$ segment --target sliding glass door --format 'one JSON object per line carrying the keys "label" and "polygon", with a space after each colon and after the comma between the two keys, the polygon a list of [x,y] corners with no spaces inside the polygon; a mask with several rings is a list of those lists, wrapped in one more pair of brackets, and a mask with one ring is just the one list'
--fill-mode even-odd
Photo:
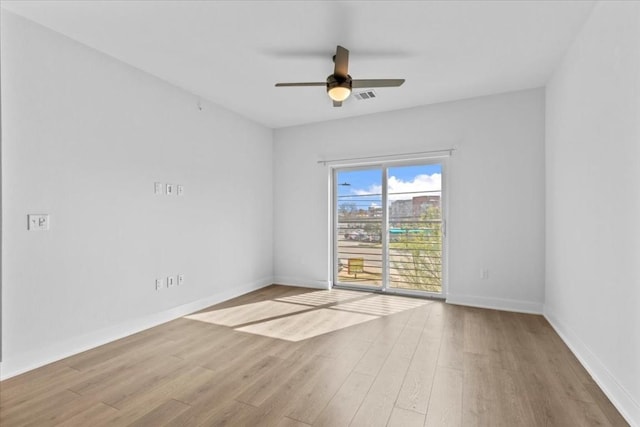
{"label": "sliding glass door", "polygon": [[440,161],[422,164],[400,165],[383,165],[365,168],[339,168],[334,170],[334,282],[336,286],[366,288],[401,293],[413,293],[442,295],[444,283],[444,241],[443,190],[442,185],[443,165]]}
{"label": "sliding glass door", "polygon": [[388,168],[389,181],[388,190],[388,241],[389,279],[388,286],[392,288],[441,293],[442,289],[442,190],[441,186],[442,168],[440,164],[393,167]]}
{"label": "sliding glass door", "polygon": [[336,201],[335,230],[336,278],[335,282],[359,287],[382,288],[383,282],[383,262],[382,240],[384,229],[383,225],[382,192],[382,169],[378,168],[339,170],[334,174]]}

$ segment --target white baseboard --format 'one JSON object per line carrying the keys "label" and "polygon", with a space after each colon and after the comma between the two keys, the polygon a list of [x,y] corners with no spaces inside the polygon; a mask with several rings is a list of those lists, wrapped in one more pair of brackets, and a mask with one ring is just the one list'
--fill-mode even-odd
{"label": "white baseboard", "polygon": [[274,284],[278,284],[288,286],[303,287],[317,289],[331,289],[331,282],[327,280],[312,280],[301,278],[279,276],[274,277]]}
{"label": "white baseboard", "polygon": [[497,298],[492,298],[473,296],[448,294],[446,298],[446,302],[452,304],[500,310],[533,314],[542,314],[543,310],[543,306],[542,303],[527,301],[507,299]]}
{"label": "white baseboard", "polygon": [[640,427],[640,403],[634,399],[632,395],[622,386],[601,361],[567,324],[563,322],[545,304],[544,309],[544,316],[565,343],[609,399],[629,424],[633,427]]}
{"label": "white baseboard", "polygon": [[130,320],[120,324],[66,340],[59,343],[24,354],[17,355],[10,358],[5,357],[0,365],[0,380],[4,380],[23,373],[62,359],[148,329],[213,305],[267,286],[273,284],[273,279],[270,277],[220,292],[208,297],[172,308],[168,310],[143,317]]}

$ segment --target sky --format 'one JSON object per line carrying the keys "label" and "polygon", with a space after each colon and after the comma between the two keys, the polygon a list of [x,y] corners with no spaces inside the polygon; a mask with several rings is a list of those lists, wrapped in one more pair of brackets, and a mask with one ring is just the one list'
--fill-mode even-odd
{"label": "sky", "polygon": [[[425,194],[440,194],[441,186],[441,175],[442,169],[441,164],[431,164],[427,165],[390,167],[388,171],[389,200],[408,199],[421,194],[392,194],[419,191],[438,191]],[[357,202],[359,208],[365,208],[372,205],[380,206],[381,198],[381,186],[382,176],[380,168],[345,171],[338,171],[337,178],[339,202],[344,201],[350,203]],[[360,197],[345,197],[350,195]],[[346,183],[351,185],[340,185]]]}

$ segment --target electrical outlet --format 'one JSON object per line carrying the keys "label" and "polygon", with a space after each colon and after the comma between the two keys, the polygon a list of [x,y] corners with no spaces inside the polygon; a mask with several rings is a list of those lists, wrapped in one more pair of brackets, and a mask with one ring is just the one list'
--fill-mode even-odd
{"label": "electrical outlet", "polygon": [[489,270],[485,268],[482,268],[480,271],[480,279],[485,280],[489,278]]}
{"label": "electrical outlet", "polygon": [[158,182],[155,182],[154,185],[154,194],[158,195],[162,195],[163,193],[162,187],[162,183]]}
{"label": "electrical outlet", "polygon": [[177,185],[176,190],[178,196],[182,196],[184,193],[184,189],[183,185]]}
{"label": "electrical outlet", "polygon": [[180,286],[184,284],[184,276],[183,274],[179,274],[177,277],[177,282],[178,286]]}
{"label": "electrical outlet", "polygon": [[163,286],[162,279],[156,279],[155,282],[156,290],[159,291],[161,290]]}
{"label": "electrical outlet", "polygon": [[169,288],[175,286],[175,278],[172,276],[168,276],[167,279],[167,287]]}
{"label": "electrical outlet", "polygon": [[29,231],[45,231],[49,230],[50,223],[48,214],[28,214],[28,227],[27,227]]}

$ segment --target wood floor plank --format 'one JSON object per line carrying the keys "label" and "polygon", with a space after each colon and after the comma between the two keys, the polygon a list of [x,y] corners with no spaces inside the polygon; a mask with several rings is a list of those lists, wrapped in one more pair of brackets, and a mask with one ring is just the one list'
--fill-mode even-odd
{"label": "wood floor plank", "polygon": [[145,372],[144,368],[150,359],[154,358],[154,354],[166,354],[162,352],[168,347],[158,347],[158,353],[153,353],[147,349],[144,351],[133,351],[110,359],[97,365],[93,368],[87,369],[77,382],[68,386],[68,389],[80,394],[86,395],[101,390],[108,384],[117,384],[126,379],[131,377],[132,373]]}
{"label": "wood floor plank", "polygon": [[227,328],[226,333],[221,336],[206,341],[202,341],[195,349],[180,349],[175,355],[197,365],[203,366],[216,367],[233,359],[234,355],[237,354],[238,350],[243,348],[243,344],[250,343],[252,337]]}
{"label": "wood floor plank", "polygon": [[428,335],[422,334],[405,378],[396,403],[397,407],[421,413],[426,414],[427,407],[431,391],[439,354],[441,338],[432,338]]}
{"label": "wood floor plank", "polygon": [[128,425],[131,427],[161,426],[166,424],[187,410],[191,408],[191,406],[181,402],[171,399],[169,399],[152,409],[146,414]]}
{"label": "wood floor plank", "polygon": [[[414,356],[407,349],[404,342],[400,338],[395,342],[400,342],[402,345],[395,346],[389,354],[384,364],[373,383],[372,386],[353,419],[352,425],[357,426],[385,426],[393,409],[411,360],[407,355]],[[405,336],[413,335],[412,331],[406,334],[402,331],[401,336]],[[415,341],[414,348],[417,344]]]}
{"label": "wood floor plank", "polygon": [[103,389],[99,395],[101,401],[114,407],[119,408],[126,402],[137,395],[143,394],[160,386],[165,382],[169,382],[174,378],[179,376],[183,373],[189,371],[190,366],[180,359],[169,357],[161,364],[149,365],[144,373],[133,377],[113,387]]}
{"label": "wood floor plank", "polygon": [[[30,412],[29,421],[21,425],[24,427],[39,427],[59,424],[77,416],[78,415],[90,409],[96,405],[96,400],[90,397],[76,396],[76,398],[57,403],[55,407],[55,411],[43,411],[38,415]],[[25,411],[31,412],[26,407]]]}
{"label": "wood floor plank", "polygon": [[[256,410],[255,408],[240,402],[220,396],[218,399],[206,402],[201,402],[191,407],[172,419],[166,422],[165,425],[173,427],[194,426],[205,426],[209,427],[222,426],[242,426],[259,425],[258,419],[253,415]],[[249,424],[250,420],[255,420],[255,424]],[[240,421],[245,418],[248,421]]]}
{"label": "wood floor plank", "polygon": [[387,427],[422,427],[424,424],[425,415],[405,409],[399,408],[396,406],[391,413]]}
{"label": "wood floor plank", "polygon": [[444,367],[438,367],[434,376],[434,380],[427,411],[425,423],[425,427],[456,427],[462,425],[463,400],[463,371]]}
{"label": "wood floor plank", "polygon": [[[82,353],[62,361],[72,368],[82,371],[96,371],[105,366],[114,366],[125,361],[131,363],[135,360],[142,361],[156,354],[166,354],[170,355],[197,336],[194,332],[194,327],[177,319],[166,324],[124,338]],[[181,328],[183,329],[181,333],[177,332]]]}
{"label": "wood floor plank", "polygon": [[288,404],[288,409],[285,414],[290,418],[309,424],[313,424],[323,410],[344,383],[352,371],[357,359],[341,358],[335,359],[323,357],[318,359],[324,362],[308,377],[302,386]]}
{"label": "wood floor plank", "polygon": [[393,410],[389,420],[386,427],[423,427],[425,420],[425,414],[418,413],[413,411],[400,408],[396,406]]}
{"label": "wood floor plank", "polygon": [[52,383],[61,389],[66,389],[70,385],[82,379],[82,373],[63,364],[54,364],[42,368],[42,377],[38,376],[39,369],[27,373],[4,381],[0,385],[0,415],[7,410],[28,403],[42,395],[49,393],[52,388]]}
{"label": "wood floor plank", "polygon": [[611,403],[610,401],[602,391],[594,382],[590,384],[586,384],[585,387],[592,397],[600,409],[607,418],[611,425],[617,427],[623,427],[628,426],[627,422]]}
{"label": "wood floor plank", "polygon": [[61,390],[57,392],[51,389],[46,393],[44,393],[20,405],[7,407],[0,414],[0,426],[13,425],[17,426],[27,424],[39,419],[53,417],[52,413],[58,413],[60,406],[65,405],[79,398],[79,395],[68,390]]}
{"label": "wood floor plank", "polygon": [[[544,376],[546,383],[551,386],[553,392],[573,400],[581,401],[591,403],[595,403],[593,398],[584,385],[576,375],[569,362],[563,349],[559,349],[557,345],[553,345],[542,337],[536,336],[536,354],[538,361],[536,365],[531,365],[526,369],[530,370],[534,369]],[[538,368],[541,366],[545,366],[544,370]]]}
{"label": "wood floor plank", "polygon": [[[68,366],[60,361],[46,365],[37,369],[32,370],[2,381],[0,391],[0,396],[13,396],[22,394],[26,390],[31,391],[40,387],[49,385],[50,383],[60,381],[60,377],[73,376],[77,376],[79,371]],[[3,400],[0,404],[4,402]]]}
{"label": "wood floor plank", "polygon": [[188,371],[179,373],[169,380],[145,391],[130,396],[126,399],[118,404],[119,415],[112,421],[122,424],[134,421],[144,416],[148,409],[154,407],[158,402],[162,402],[170,400],[176,400],[184,403],[188,402],[183,397],[185,393],[192,391],[196,393],[204,387],[218,379],[217,374],[207,369],[198,366],[194,366]]}
{"label": "wood floor plank", "polygon": [[94,368],[99,364],[108,362],[114,358],[123,356],[127,354],[131,348],[146,348],[147,345],[152,345],[156,338],[147,334],[134,334],[111,343],[107,346],[101,346],[84,352],[67,359],[67,364],[76,370],[83,371]]}
{"label": "wood floor plank", "polygon": [[184,401],[193,405],[196,405],[202,402],[213,401],[220,396],[225,396],[232,398],[236,396],[258,381],[264,376],[281,366],[282,360],[270,356],[266,356],[250,362],[245,365],[228,367],[225,371],[215,373],[214,379],[203,384],[197,389],[190,387],[178,394],[178,400]]}
{"label": "wood floor plank", "polygon": [[571,425],[584,426],[611,426],[610,422],[595,403],[576,401],[565,398],[560,398],[556,399],[550,399],[546,402],[547,406],[545,409],[546,425],[556,427]]}
{"label": "wood floor plank", "polygon": [[310,363],[302,357],[303,353],[299,352],[288,359],[278,361],[277,365],[242,390],[235,398],[240,401],[256,407],[261,405],[271,396],[275,393],[277,386],[286,383],[290,378],[294,376],[298,369],[306,363]]}
{"label": "wood floor plank", "polygon": [[112,418],[117,415],[118,410],[99,401],[92,406],[72,417],[60,423],[56,423],[56,427],[67,427],[90,426],[102,426],[113,425],[111,422]]}
{"label": "wood floor plank", "polygon": [[426,412],[432,388],[433,380],[437,365],[437,358],[439,347],[439,342],[435,341],[425,341],[412,360],[402,385],[396,404],[397,407],[425,414]]}
{"label": "wood floor plank", "polygon": [[376,376],[394,347],[405,324],[387,324],[382,326],[376,339],[369,348],[367,352],[359,362],[355,369],[358,372],[367,375]]}
{"label": "wood floor plank", "polygon": [[519,397],[527,394],[529,390],[525,382],[521,381],[522,374],[514,371],[503,369],[495,365],[490,355],[481,355],[473,353],[465,353],[464,381],[463,398],[465,405],[463,412],[463,424],[490,425],[536,425],[536,419],[528,400]]}
{"label": "wood floor plank", "polygon": [[348,426],[368,392],[374,380],[374,376],[356,372],[352,372],[326,406],[312,425],[316,426],[337,427]]}
{"label": "wood floor plank", "polygon": [[112,406],[117,405],[123,400],[137,391],[148,387],[152,387],[154,383],[166,376],[170,375],[177,369],[188,369],[182,360],[171,356],[167,357],[158,356],[143,363],[139,368],[135,365],[129,369],[113,372],[107,371],[103,374],[97,377],[92,377],[89,383],[84,383],[69,389],[83,396],[92,396],[96,399]]}
{"label": "wood floor plank", "polygon": [[262,425],[274,425],[291,412],[291,406],[293,402],[300,398],[298,390],[302,389],[309,378],[315,378],[315,376],[329,360],[320,356],[315,356],[310,359],[303,358],[296,360],[293,366],[293,371],[290,375],[278,377],[278,380],[271,385],[271,391],[261,403],[257,404],[257,410],[252,414],[250,419],[242,418],[241,422],[248,423],[259,420]]}
{"label": "wood floor plank", "polygon": [[248,360],[254,360],[261,357],[264,353],[264,349],[270,345],[271,340],[258,336],[259,337],[243,334],[238,334],[233,342],[227,342],[226,346],[215,350],[206,355],[201,355],[195,358],[189,357],[189,360],[215,372],[222,372],[228,369],[234,365],[239,365],[239,362],[244,362]]}
{"label": "wood floor plank", "polygon": [[281,420],[277,425],[277,427],[310,427],[310,425],[287,417],[285,417],[281,419]]}
{"label": "wood floor plank", "polygon": [[[356,426],[397,425],[454,426],[471,425],[506,426],[626,426],[626,422],[546,320],[541,316],[450,305],[442,302],[350,291],[330,291],[278,286],[270,286],[200,311],[201,316],[181,318],[62,360],[0,383],[0,426],[121,426],[125,425],[220,426]],[[256,327],[239,331],[236,323],[246,321]],[[263,322],[280,319],[266,327]],[[345,323],[356,318],[365,321]]]}
{"label": "wood floor plank", "polygon": [[443,319],[444,325],[442,335],[442,340],[440,352],[437,365],[462,370],[463,366],[463,359],[462,357],[464,350],[465,329],[464,314],[466,308],[452,305],[443,307]]}

